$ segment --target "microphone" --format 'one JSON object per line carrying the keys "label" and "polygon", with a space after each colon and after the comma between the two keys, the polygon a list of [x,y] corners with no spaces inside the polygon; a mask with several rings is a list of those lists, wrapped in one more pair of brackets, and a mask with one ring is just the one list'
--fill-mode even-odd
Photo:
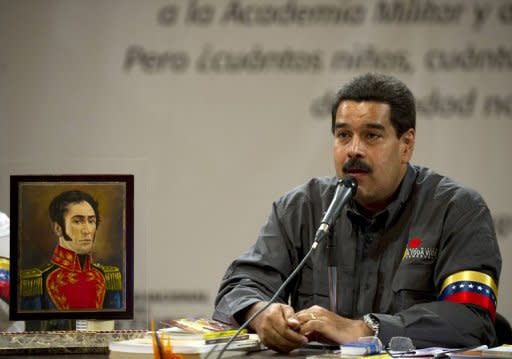
{"label": "microphone", "polygon": [[355,178],[351,176],[347,176],[338,180],[336,190],[333,198],[328,208],[321,221],[321,223],[315,235],[315,242],[320,242],[331,233],[332,227],[341,213],[341,210],[344,206],[356,193],[358,184]]}

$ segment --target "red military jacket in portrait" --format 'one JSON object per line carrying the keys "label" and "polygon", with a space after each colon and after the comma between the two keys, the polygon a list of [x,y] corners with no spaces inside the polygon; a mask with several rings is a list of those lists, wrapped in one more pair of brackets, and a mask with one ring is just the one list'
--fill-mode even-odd
{"label": "red military jacket in portrait", "polygon": [[90,255],[87,255],[82,269],[77,253],[73,251],[57,246],[52,257],[51,262],[59,267],[49,274],[46,281],[47,292],[57,309],[61,310],[80,309],[100,309],[102,308],[106,290],[106,282],[104,274],[92,265],[92,259]]}

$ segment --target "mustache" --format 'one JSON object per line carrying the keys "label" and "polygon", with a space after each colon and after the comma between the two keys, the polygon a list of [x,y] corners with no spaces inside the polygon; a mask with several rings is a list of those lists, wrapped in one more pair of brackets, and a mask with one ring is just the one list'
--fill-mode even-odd
{"label": "mustache", "polygon": [[365,172],[370,173],[372,172],[372,168],[370,165],[359,158],[352,158],[343,165],[342,169],[345,173],[356,170]]}

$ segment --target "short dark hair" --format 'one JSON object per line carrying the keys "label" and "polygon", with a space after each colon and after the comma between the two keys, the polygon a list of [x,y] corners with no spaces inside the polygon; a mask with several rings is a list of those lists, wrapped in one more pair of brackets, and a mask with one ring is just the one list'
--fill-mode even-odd
{"label": "short dark hair", "polygon": [[68,209],[68,205],[74,203],[79,203],[84,201],[90,204],[93,209],[95,213],[96,219],[96,227],[98,227],[100,223],[99,206],[98,202],[89,194],[78,190],[69,190],[61,193],[54,198],[51,202],[49,206],[49,214],[51,221],[59,224],[64,231],[65,229],[64,216]]}
{"label": "short dark hair", "polygon": [[334,134],[336,115],[340,103],[346,100],[360,101],[374,101],[390,104],[390,119],[398,137],[411,128],[415,129],[416,116],[415,101],[414,96],[407,86],[399,80],[391,76],[374,73],[368,73],[356,77],[342,87],[335,96],[332,108],[332,125],[331,129]]}

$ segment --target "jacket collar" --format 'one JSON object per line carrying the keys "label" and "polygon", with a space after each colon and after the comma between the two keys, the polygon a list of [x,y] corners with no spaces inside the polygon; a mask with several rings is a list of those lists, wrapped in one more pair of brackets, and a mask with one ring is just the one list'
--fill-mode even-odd
{"label": "jacket collar", "polygon": [[406,172],[399,187],[397,196],[395,198],[387,207],[370,218],[362,214],[357,203],[352,199],[347,207],[347,215],[351,220],[352,222],[360,224],[365,223],[371,227],[375,226],[378,228],[388,228],[391,224],[395,222],[409,198],[411,194],[417,174],[416,169],[410,164],[408,164]]}
{"label": "jacket collar", "polygon": [[86,256],[83,268],[81,267],[79,257],[76,252],[65,248],[59,245],[55,249],[52,257],[51,262],[61,267],[70,271],[78,272],[83,271],[89,271],[91,268],[92,259],[90,255],[86,255]]}

